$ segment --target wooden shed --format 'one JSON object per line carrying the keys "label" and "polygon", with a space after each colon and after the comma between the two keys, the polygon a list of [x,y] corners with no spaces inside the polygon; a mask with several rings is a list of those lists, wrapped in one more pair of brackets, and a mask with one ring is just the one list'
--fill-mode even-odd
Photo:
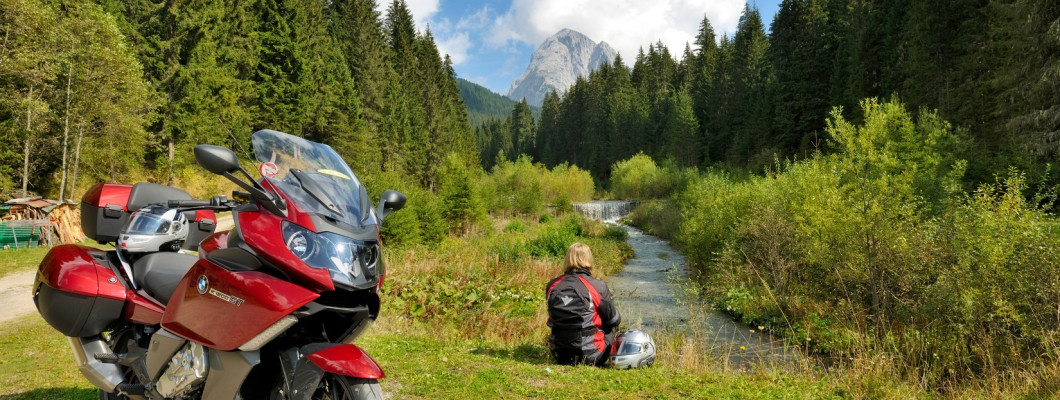
{"label": "wooden shed", "polygon": [[39,198],[22,198],[10,200],[0,205],[0,249],[35,247],[41,245],[67,244],[81,242],[85,237],[80,226],[79,212],[73,204]]}

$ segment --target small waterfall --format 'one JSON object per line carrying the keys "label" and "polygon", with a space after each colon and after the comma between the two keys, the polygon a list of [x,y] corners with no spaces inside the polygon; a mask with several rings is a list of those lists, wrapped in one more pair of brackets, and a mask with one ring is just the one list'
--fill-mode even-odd
{"label": "small waterfall", "polygon": [[627,201],[592,201],[594,202],[573,204],[572,207],[575,212],[590,219],[608,222],[616,222],[620,219],[629,215],[634,207],[634,203]]}

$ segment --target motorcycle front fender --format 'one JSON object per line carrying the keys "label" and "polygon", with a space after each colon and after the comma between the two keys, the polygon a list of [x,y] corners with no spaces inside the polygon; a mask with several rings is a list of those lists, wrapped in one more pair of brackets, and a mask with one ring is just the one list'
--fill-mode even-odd
{"label": "motorcycle front fender", "polygon": [[375,360],[354,344],[339,344],[331,347],[317,350],[306,357],[316,366],[326,372],[357,378],[368,379],[380,379],[386,376]]}
{"label": "motorcycle front fender", "polygon": [[345,344],[316,343],[296,348],[292,348],[282,352],[280,358],[282,370],[285,376],[283,389],[289,400],[309,400],[326,373],[330,373],[357,378],[368,379],[379,379],[384,376],[383,372],[376,362],[355,345]]}

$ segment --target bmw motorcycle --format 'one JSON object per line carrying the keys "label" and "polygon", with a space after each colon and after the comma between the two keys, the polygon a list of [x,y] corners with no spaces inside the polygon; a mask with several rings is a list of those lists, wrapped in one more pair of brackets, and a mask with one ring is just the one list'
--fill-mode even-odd
{"label": "bmw motorcycle", "polygon": [[[244,190],[234,196],[242,202],[215,195],[211,200],[196,200],[179,188],[147,183],[132,185],[99,184],[82,197],[82,224],[86,235],[102,243],[118,243],[131,212],[151,204],[163,204],[187,214],[190,231],[184,246],[199,253],[162,251],[136,255],[120,250],[105,251],[77,245],[56,246],[42,259],[33,289],[33,299],[43,319],[69,339],[77,367],[99,391],[100,399],[381,399],[378,381],[385,373],[369,355],[352,343],[379,314],[379,290],[385,275],[380,249],[379,228],[386,215],[403,207],[406,197],[397,191],[386,191],[374,209],[363,186],[340,156],[331,147],[275,131],[263,130],[252,134],[252,146],[263,178],[256,180],[240,166],[236,154],[227,148],[202,144],[193,149],[198,163],[208,171],[225,176]],[[214,211],[232,211],[235,228],[215,233]]]}

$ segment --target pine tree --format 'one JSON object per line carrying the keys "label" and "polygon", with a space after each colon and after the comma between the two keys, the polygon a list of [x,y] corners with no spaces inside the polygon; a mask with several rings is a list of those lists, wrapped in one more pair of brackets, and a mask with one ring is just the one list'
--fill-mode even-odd
{"label": "pine tree", "polygon": [[664,143],[665,154],[672,157],[679,167],[685,168],[699,165],[700,147],[698,138],[699,124],[695,117],[691,98],[686,88],[676,91],[667,101],[662,112],[663,118],[659,121],[662,126],[662,136]]}
{"label": "pine tree", "polygon": [[383,31],[383,25],[379,14],[376,10],[377,4],[375,0],[337,0],[329,2],[331,9],[329,31],[336,45],[340,48],[346,62],[357,93],[359,109],[357,128],[364,130],[364,144],[357,151],[357,158],[363,159],[362,164],[375,164],[369,170],[375,170],[383,166],[383,152],[385,148],[394,144],[386,144],[382,141],[384,121],[392,112],[386,99],[386,84],[393,80],[393,70],[389,63],[388,46]]}
{"label": "pine tree", "polygon": [[258,3],[259,19],[257,32],[261,41],[259,60],[254,78],[258,94],[257,114],[253,125],[255,129],[269,128],[297,135],[306,135],[306,117],[309,111],[309,101],[304,90],[305,81],[308,77],[307,64],[307,54],[302,53],[296,35],[297,24],[304,19],[297,0],[262,0]]}
{"label": "pine tree", "polygon": [[562,145],[561,138],[563,137],[560,128],[561,108],[559,96],[554,89],[545,95],[539,120],[537,127],[535,158],[546,165],[550,167],[554,166],[560,163],[562,159],[557,153]]}
{"label": "pine tree", "polygon": [[720,131],[715,118],[716,108],[720,105],[715,103],[716,99],[715,86],[717,82],[718,67],[718,47],[714,30],[708,18],[704,17],[701,23],[695,40],[696,52],[695,69],[691,84],[691,93],[695,115],[700,124],[699,140],[700,146],[700,158],[702,162],[709,162],[711,158],[708,144],[711,143],[710,136]]}
{"label": "pine tree", "polygon": [[516,103],[510,117],[511,140],[513,145],[513,152],[512,157],[525,154],[531,156],[534,152],[534,145],[537,141],[537,129],[535,125],[534,118],[526,99],[524,99]]}
{"label": "pine tree", "polygon": [[772,85],[774,108],[772,129],[774,133],[773,140],[781,154],[794,154],[797,150],[810,151],[816,146],[815,138],[822,132],[831,106],[828,97],[838,41],[834,17],[829,14],[828,0],[784,0],[771,26],[769,57],[775,79]]}
{"label": "pine tree", "polygon": [[992,23],[990,48],[1001,57],[1001,67],[988,77],[993,92],[998,94],[994,113],[1001,126],[997,133],[1011,142],[1001,144],[1028,151],[1040,162],[1055,162],[1060,155],[1060,72],[1060,6],[1051,1],[1013,0],[997,2],[992,8],[996,13],[996,22]]}
{"label": "pine tree", "polygon": [[770,71],[766,55],[769,44],[758,10],[748,6],[740,20],[737,32],[733,40],[733,82],[735,95],[732,106],[732,146],[728,150],[727,159],[738,164],[746,164],[762,147],[767,145],[770,123],[770,105],[767,97]]}

